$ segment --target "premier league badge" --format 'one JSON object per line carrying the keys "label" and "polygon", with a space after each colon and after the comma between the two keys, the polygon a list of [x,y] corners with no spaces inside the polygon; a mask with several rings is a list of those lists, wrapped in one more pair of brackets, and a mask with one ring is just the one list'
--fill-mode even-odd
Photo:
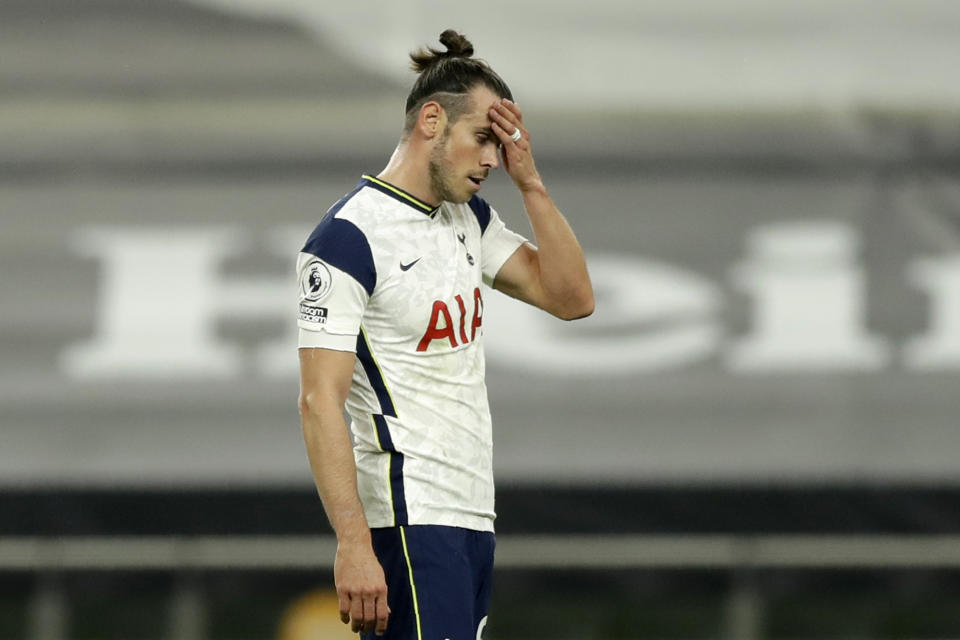
{"label": "premier league badge", "polygon": [[332,288],[332,277],[330,272],[326,265],[319,259],[315,259],[308,263],[301,273],[300,282],[300,295],[301,301],[305,301],[316,302],[321,300],[329,293]]}

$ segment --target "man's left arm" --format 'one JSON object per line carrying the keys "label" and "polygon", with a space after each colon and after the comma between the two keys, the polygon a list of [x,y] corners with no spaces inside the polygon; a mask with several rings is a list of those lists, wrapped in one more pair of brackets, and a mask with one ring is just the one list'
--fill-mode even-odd
{"label": "man's left arm", "polygon": [[[530,144],[530,135],[523,125],[521,112],[518,106],[510,100],[500,99],[490,109],[493,130],[500,140],[504,168],[520,191],[534,234],[537,246],[525,243],[506,261],[497,273],[494,283],[495,288],[511,296],[538,307],[562,319],[570,320],[590,315],[594,308],[593,292],[582,250],[573,231],[550,197],[536,169]],[[511,136],[517,128],[523,136],[515,142]]]}

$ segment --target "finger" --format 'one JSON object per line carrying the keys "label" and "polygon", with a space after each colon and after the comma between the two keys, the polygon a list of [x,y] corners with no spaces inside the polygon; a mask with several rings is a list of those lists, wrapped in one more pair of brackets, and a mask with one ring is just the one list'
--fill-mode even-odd
{"label": "finger", "polygon": [[501,103],[497,103],[492,108],[492,115],[497,118],[503,123],[505,123],[505,129],[509,130],[512,134],[512,127],[522,127],[522,124],[512,111],[509,110],[506,106]]}
{"label": "finger", "polygon": [[365,595],[363,599],[363,631],[366,632],[372,631],[377,620],[376,601],[375,595]]}
{"label": "finger", "polygon": [[509,124],[519,128],[524,132],[525,132],[522,121],[522,117],[512,110],[509,105],[504,102],[506,101],[501,101],[496,108],[497,113],[504,117]]}
{"label": "finger", "polygon": [[514,102],[508,99],[503,99],[502,104],[514,114],[516,118],[522,122],[522,113],[518,105]]}
{"label": "finger", "polygon": [[490,126],[499,139],[503,147],[510,145],[516,145],[512,138],[501,125],[494,121]]}
{"label": "finger", "polygon": [[351,630],[356,633],[361,631],[364,622],[363,615],[363,600],[358,596],[356,596],[351,599]]}
{"label": "finger", "polygon": [[386,594],[384,594],[377,599],[376,608],[376,622],[375,633],[380,636],[386,632],[389,613],[389,608],[387,602]]}
{"label": "finger", "polygon": [[350,601],[348,596],[344,593],[339,593],[339,608],[340,618],[343,623],[348,623],[350,620]]}
{"label": "finger", "polygon": [[[523,130],[516,127],[505,127],[501,126],[496,123],[492,123],[491,127],[497,127],[493,129],[502,142],[500,150],[504,153],[512,146],[516,151],[521,152],[527,151],[529,147],[526,143],[526,139],[523,134]],[[521,133],[520,137],[515,140],[512,134],[515,130]]]}

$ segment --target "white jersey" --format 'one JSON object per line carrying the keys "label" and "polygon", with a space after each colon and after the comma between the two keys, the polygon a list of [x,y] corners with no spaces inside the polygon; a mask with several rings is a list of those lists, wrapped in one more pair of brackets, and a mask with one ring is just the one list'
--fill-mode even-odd
{"label": "white jersey", "polygon": [[443,203],[434,208],[384,181],[365,175],[356,189],[337,202],[321,220],[299,255],[300,305],[299,345],[357,352],[357,359],[347,403],[353,437],[359,492],[370,527],[428,524],[455,526],[492,532],[495,515],[492,469],[492,429],[486,389],[482,333],[483,306],[481,283],[491,284],[501,266],[525,240],[508,229],[486,202],[475,196],[466,204]]}

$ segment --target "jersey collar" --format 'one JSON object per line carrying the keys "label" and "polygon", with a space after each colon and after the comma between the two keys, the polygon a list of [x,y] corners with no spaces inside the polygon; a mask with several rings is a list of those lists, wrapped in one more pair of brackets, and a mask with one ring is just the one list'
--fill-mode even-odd
{"label": "jersey collar", "polygon": [[439,205],[435,207],[426,203],[407,192],[378,178],[364,173],[361,178],[361,183],[385,194],[431,217],[433,217],[439,209]]}

